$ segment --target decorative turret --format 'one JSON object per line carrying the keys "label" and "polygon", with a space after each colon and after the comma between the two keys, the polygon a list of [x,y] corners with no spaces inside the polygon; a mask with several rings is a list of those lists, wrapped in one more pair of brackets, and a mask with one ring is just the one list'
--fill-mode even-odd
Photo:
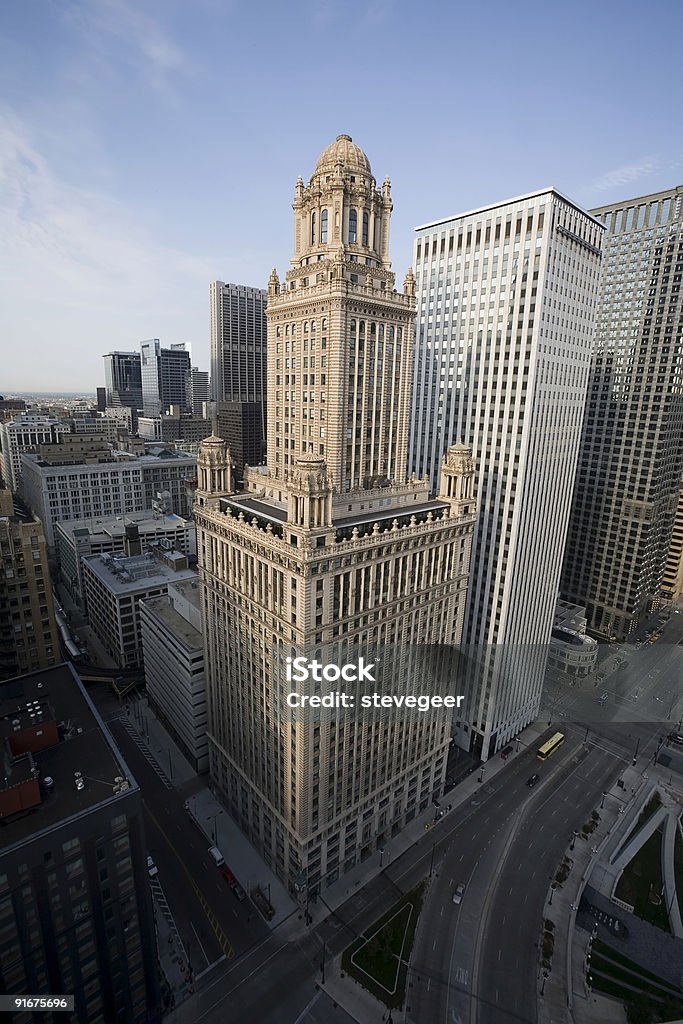
{"label": "decorative turret", "polygon": [[232,467],[230,451],[225,440],[214,435],[202,440],[198,454],[198,485],[196,493],[196,500],[199,505],[209,507],[217,507],[219,498],[233,493]]}
{"label": "decorative turret", "polygon": [[405,277],[403,289],[406,296],[413,297],[415,296],[415,289],[416,283],[412,267],[409,267]]}
{"label": "decorative turret", "polygon": [[279,292],[280,286],[279,276],[275,267],[273,269],[269,277],[268,284],[268,295],[273,296]]}
{"label": "decorative turret", "polygon": [[438,498],[449,502],[455,515],[466,515],[475,512],[474,488],[475,468],[471,450],[466,444],[456,444],[449,447],[442,462]]}
{"label": "decorative turret", "polygon": [[297,460],[289,475],[288,482],[288,523],[306,530],[315,530],[332,527],[332,509],[331,488],[325,460],[312,455],[304,455]]}

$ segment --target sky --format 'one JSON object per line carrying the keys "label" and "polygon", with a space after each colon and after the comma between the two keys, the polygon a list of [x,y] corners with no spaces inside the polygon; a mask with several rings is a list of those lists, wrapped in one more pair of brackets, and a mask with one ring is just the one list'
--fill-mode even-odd
{"label": "sky", "polygon": [[102,354],[115,349],[134,350],[144,338],[191,343],[194,364],[209,369],[209,283],[216,279],[264,287],[273,265],[283,274],[292,255],[292,198],[298,174],[308,181],[320,152],[340,133],[347,133],[366,151],[378,183],[390,176],[394,203],[390,249],[399,284],[411,262],[414,226],[552,184],[587,209],[683,183],[680,44],[683,8],[678,0],[577,0],[573,3],[442,0],[251,0],[3,0],[0,24],[0,391],[93,391],[104,383]]}

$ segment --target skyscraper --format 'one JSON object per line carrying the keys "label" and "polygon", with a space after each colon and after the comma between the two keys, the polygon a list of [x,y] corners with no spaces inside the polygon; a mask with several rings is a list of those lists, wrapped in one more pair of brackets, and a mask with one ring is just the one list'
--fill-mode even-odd
{"label": "skyscraper", "polygon": [[248,286],[215,281],[210,284],[211,352],[211,380],[214,401],[260,402],[265,408],[266,394],[266,347],[267,327],[265,314],[267,295],[265,290]]}
{"label": "skyscraper", "polygon": [[661,586],[675,518],[683,464],[683,306],[681,300],[681,278],[683,274],[683,185],[670,190],[605,206],[591,211],[605,226],[605,260],[598,301],[596,331],[576,485],[562,579],[562,595],[586,607],[589,627],[598,636],[625,639],[649,612]]}
{"label": "skyscraper", "polygon": [[192,367],[190,373],[190,403],[192,414],[196,417],[202,417],[205,413],[205,404],[210,403],[210,383],[208,371],[203,371],[196,367]]}
{"label": "skyscraper", "polygon": [[169,411],[171,405],[177,406],[184,412],[190,412],[190,381],[191,363],[190,354],[186,349],[184,343],[173,344],[168,348],[162,348],[158,339],[141,342],[141,369],[143,408],[145,416],[158,416]]}
{"label": "skyscraper", "polygon": [[439,463],[448,445],[458,440],[471,446],[477,469],[477,512],[464,640],[477,649],[481,668],[470,677],[466,714],[456,721],[456,742],[485,758],[536,717],[539,706],[547,646],[552,628],[585,399],[600,262],[602,224],[550,188],[422,226],[415,240],[418,306],[410,467],[436,484]]}
{"label": "skyscraper", "polygon": [[240,480],[243,464],[257,465],[263,461],[267,428],[266,343],[267,332],[266,315],[267,292],[258,288],[215,281],[210,286],[211,356],[211,380],[212,396],[215,403],[216,430],[225,429],[227,424],[233,441],[233,458],[237,460],[237,469]]}
{"label": "skyscraper", "polygon": [[141,357],[139,352],[124,352],[116,351],[104,355],[105,369],[106,404],[110,406],[125,406],[137,411],[142,409]]}
{"label": "skyscraper", "polygon": [[345,720],[326,714],[316,720],[288,712],[281,666],[284,654],[340,644],[357,647],[403,645],[402,650],[425,658],[429,646],[460,639],[474,515],[470,450],[458,445],[446,452],[437,499],[430,499],[426,482],[406,477],[413,346],[414,278],[410,269],[399,294],[389,260],[390,182],[377,189],[367,156],[344,134],[322,152],[308,186],[298,180],[294,199],[295,253],[284,283],[273,270],[268,287],[268,466],[244,470],[245,491],[235,494],[230,455],[224,440],[212,436],[199,450],[196,516],[206,631],[209,758],[212,777],[240,826],[293,891],[314,894],[379,847],[442,793],[451,729],[451,715],[387,717],[376,713]]}

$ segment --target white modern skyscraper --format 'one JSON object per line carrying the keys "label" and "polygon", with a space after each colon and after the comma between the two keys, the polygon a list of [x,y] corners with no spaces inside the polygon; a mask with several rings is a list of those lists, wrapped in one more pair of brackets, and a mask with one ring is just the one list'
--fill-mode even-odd
{"label": "white modern skyscraper", "polygon": [[415,243],[418,307],[413,410],[409,465],[419,476],[428,475],[434,488],[440,462],[449,445],[459,441],[471,446],[477,469],[476,497],[478,510],[464,636],[484,660],[478,677],[471,678],[466,717],[456,721],[456,742],[486,758],[537,716],[545,661],[557,595],[584,408],[600,265],[602,224],[551,188],[419,227]]}
{"label": "white modern skyscraper", "polygon": [[342,646],[345,652],[382,648],[382,661],[398,668],[381,689],[400,688],[406,665],[414,668],[413,685],[428,692],[432,647],[460,640],[475,509],[472,493],[474,470],[467,447],[450,447],[442,466],[437,498],[430,500],[427,483],[408,477],[407,462],[415,307],[413,272],[409,270],[399,293],[389,258],[391,193],[388,179],[378,188],[366,154],[344,134],[322,152],[307,186],[299,178],[294,197],[295,251],[284,282],[272,271],[268,292],[268,404],[271,420],[267,466],[244,470],[244,492],[236,489],[226,441],[211,436],[199,448],[196,516],[205,628],[210,772],[240,827],[293,891],[315,893],[376,850],[442,794],[451,735],[451,714],[406,713],[394,718],[375,712],[341,717],[326,711],[317,719],[286,704],[285,656]]}

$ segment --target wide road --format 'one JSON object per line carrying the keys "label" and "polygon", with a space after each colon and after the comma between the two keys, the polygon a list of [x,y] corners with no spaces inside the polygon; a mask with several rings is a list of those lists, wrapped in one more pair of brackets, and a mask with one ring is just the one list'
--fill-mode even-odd
{"label": "wide road", "polygon": [[[531,791],[524,782],[539,767],[534,750],[521,749],[490,784],[483,782],[480,793],[469,803],[444,819],[411,848],[319,925],[288,943],[275,932],[235,962],[223,964],[192,999],[175,1011],[172,1022],[223,1022],[229,1024],[258,1019],[259,1024],[295,1024],[316,994],[316,982],[320,980],[323,942],[328,960],[338,954],[401,896],[432,871],[430,894],[418,930],[411,970],[406,1020],[419,1024],[441,1021],[453,1024],[461,996],[467,1014],[470,1005],[472,957],[480,914],[510,829],[523,808],[545,800],[543,783]],[[543,776],[571,777],[574,771],[573,752],[580,749],[584,731],[576,730],[556,761],[540,767]],[[459,880],[470,882],[461,909],[452,905],[452,890]],[[459,933],[465,952],[453,951],[453,931],[461,914],[467,925]],[[617,771],[620,764],[611,748],[601,752],[606,770]],[[589,809],[605,783],[605,773],[599,778],[597,765]],[[568,841],[568,824],[562,819],[562,850]],[[484,946],[482,977],[485,985],[488,962]],[[579,825],[586,819],[582,809],[573,811]],[[539,890],[544,896],[549,878],[543,877]],[[534,927],[540,927],[540,918],[534,905]],[[568,794],[565,800],[569,814],[572,794]]]}
{"label": "wide road", "polygon": [[[585,726],[564,726],[568,738],[559,752],[545,764],[539,763],[533,750],[517,757],[481,795],[486,798],[480,809],[447,841],[418,928],[412,959],[406,1014],[407,1024],[500,1024],[536,1020],[537,944],[549,885],[574,833],[600,804],[602,790],[609,787],[631,758],[631,753],[639,739],[643,766],[653,751],[657,733],[652,726],[620,726],[589,730],[587,745]],[[466,883],[465,895],[460,905],[453,905],[452,896],[457,883]],[[536,771],[542,778],[533,790],[526,786],[526,780]]]}

